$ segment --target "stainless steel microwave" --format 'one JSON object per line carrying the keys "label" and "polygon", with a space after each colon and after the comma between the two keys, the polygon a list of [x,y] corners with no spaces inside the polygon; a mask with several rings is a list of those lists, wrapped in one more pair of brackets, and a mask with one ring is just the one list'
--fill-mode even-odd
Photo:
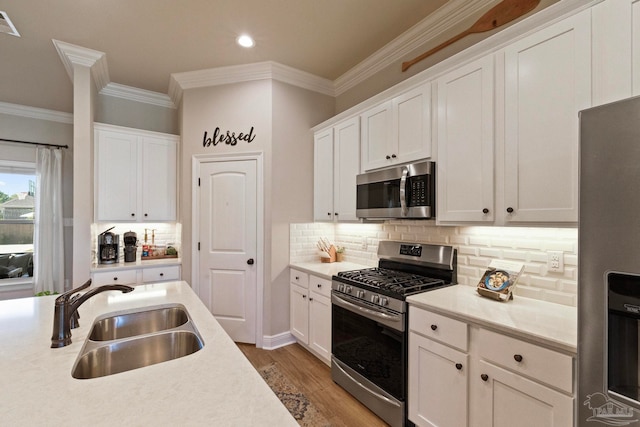
{"label": "stainless steel microwave", "polygon": [[399,218],[412,219],[428,219],[435,216],[435,162],[427,161],[357,175],[357,205],[356,214],[358,218],[373,219],[395,219]]}

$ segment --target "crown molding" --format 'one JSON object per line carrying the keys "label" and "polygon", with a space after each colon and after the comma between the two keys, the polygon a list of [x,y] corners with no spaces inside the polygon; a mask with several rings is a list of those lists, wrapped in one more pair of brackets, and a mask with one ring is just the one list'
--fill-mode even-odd
{"label": "crown molding", "polygon": [[161,107],[175,109],[176,106],[168,95],[124,85],[110,82],[99,92],[102,95],[115,97],[149,104]]}
{"label": "crown molding", "polygon": [[385,68],[395,63],[414,50],[426,44],[463,20],[477,15],[478,12],[499,1],[494,0],[488,4],[486,0],[451,0],[415,25],[335,80],[336,95],[339,95],[369,78]]}
{"label": "crown molding", "polygon": [[22,105],[3,102],[0,102],[0,114],[4,114],[28,118],[57,122],[67,124],[73,124],[73,114],[69,113],[52,110],[26,106]]}
{"label": "crown molding", "polygon": [[187,89],[223,85],[250,81],[270,79],[276,80],[316,92],[335,97],[335,90],[334,83],[330,80],[287,66],[271,61],[231,66],[171,74],[169,88],[169,96],[177,106],[181,99],[183,91]]}
{"label": "crown molding", "polygon": [[78,65],[90,68],[98,93],[110,82],[105,53],[53,39],[53,43],[73,84],[74,76],[74,65]]}

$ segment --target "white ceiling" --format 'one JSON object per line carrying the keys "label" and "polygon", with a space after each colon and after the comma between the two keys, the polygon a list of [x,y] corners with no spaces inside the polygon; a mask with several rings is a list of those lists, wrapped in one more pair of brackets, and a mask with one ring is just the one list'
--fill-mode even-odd
{"label": "white ceiling", "polygon": [[[80,0],[57,0],[53,2],[38,0],[0,1],[0,9],[6,12],[22,37],[0,34],[0,102],[71,112],[73,87],[52,41],[57,40],[106,53],[110,82],[166,94],[171,74],[176,73],[266,61],[274,61],[331,80],[335,80],[448,2],[450,0]],[[238,47],[235,42],[236,37],[245,31],[256,39],[256,46],[249,50]],[[490,7],[498,0],[479,0]]]}

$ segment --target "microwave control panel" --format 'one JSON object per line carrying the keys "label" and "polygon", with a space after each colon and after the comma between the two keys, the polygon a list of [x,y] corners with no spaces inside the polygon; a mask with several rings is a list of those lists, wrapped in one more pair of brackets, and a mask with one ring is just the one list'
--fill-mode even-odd
{"label": "microwave control panel", "polygon": [[429,175],[421,175],[417,176],[409,177],[409,189],[408,187],[409,194],[408,201],[408,205],[412,207],[415,206],[425,206],[429,205],[428,195],[429,183]]}

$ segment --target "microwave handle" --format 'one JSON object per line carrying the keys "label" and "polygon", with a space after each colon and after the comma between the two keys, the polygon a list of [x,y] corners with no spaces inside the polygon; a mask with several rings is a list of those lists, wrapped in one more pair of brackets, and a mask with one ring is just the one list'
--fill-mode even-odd
{"label": "microwave handle", "polygon": [[408,170],[407,168],[403,168],[402,177],[401,176],[400,187],[400,202],[401,206],[402,216],[407,216],[408,212],[407,204],[406,199],[406,189]]}

